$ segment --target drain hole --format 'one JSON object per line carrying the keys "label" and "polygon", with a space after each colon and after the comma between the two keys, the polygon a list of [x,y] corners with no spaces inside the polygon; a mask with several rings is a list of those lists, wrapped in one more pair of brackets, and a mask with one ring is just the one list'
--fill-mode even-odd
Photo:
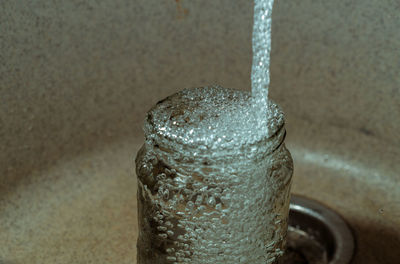
{"label": "drain hole", "polygon": [[315,201],[303,197],[292,195],[289,218],[289,225],[287,239],[287,249],[283,258],[282,263],[287,264],[346,264],[350,263],[354,249],[354,239],[347,225],[342,218],[330,209]]}
{"label": "drain hole", "polygon": [[307,233],[299,229],[290,226],[288,232],[287,241],[287,248],[283,262],[283,263],[288,264],[328,264],[328,254],[326,248],[313,237]]}

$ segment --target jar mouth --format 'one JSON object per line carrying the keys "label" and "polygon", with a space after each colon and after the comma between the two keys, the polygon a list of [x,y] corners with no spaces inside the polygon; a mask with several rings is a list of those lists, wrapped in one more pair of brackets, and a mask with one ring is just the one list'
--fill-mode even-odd
{"label": "jar mouth", "polygon": [[286,131],[283,125],[272,137],[261,141],[250,144],[240,145],[230,148],[221,149],[216,151],[203,146],[194,146],[190,144],[178,144],[166,138],[150,139],[146,139],[146,145],[151,149],[165,158],[187,163],[200,163],[203,165],[211,165],[217,163],[224,163],[228,161],[253,160],[256,161],[270,155],[280,148],[283,143],[286,136]]}
{"label": "jar mouth", "polygon": [[228,89],[217,86],[199,88],[185,89],[159,102],[148,112],[144,126],[144,130],[147,144],[155,146],[160,150],[177,152],[189,156],[202,158],[209,157],[217,158],[219,156],[254,156],[270,153],[282,143],[286,133],[284,127],[284,114],[278,105],[269,100],[265,110],[260,112],[249,92]]}

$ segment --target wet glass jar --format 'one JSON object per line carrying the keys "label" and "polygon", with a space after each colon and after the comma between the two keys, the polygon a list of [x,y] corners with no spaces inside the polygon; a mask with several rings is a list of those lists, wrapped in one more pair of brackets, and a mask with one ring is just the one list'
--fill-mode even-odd
{"label": "wet glass jar", "polygon": [[137,246],[138,252],[138,264],[191,263],[205,264],[210,263],[244,263],[253,264],[278,263],[284,251],[287,227],[293,162],[289,153],[284,144],[285,132],[283,115],[278,106],[270,101],[269,107],[266,133],[253,133],[255,123],[245,121],[252,116],[246,109],[251,99],[249,93],[230,90],[219,87],[204,87],[206,88],[187,89],[161,101],[147,113],[144,128],[146,140],[136,157],[136,171],[138,179],[138,204],[139,234]]}

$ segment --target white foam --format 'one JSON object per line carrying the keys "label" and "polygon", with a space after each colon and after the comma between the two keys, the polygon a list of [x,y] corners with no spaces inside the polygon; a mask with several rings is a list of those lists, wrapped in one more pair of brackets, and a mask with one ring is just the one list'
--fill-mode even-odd
{"label": "white foam", "polygon": [[[288,184],[291,174],[286,168],[291,163],[290,156],[283,145],[276,149],[283,140],[285,131],[281,128],[284,122],[282,110],[270,100],[262,118],[250,92],[237,91],[216,86],[202,88],[186,89],[160,102],[149,112],[145,123],[146,151],[144,156],[138,155],[139,196],[147,203],[143,212],[144,216],[153,221],[149,226],[157,226],[156,238],[147,235],[140,238],[140,246],[164,245],[167,255],[157,254],[147,262],[140,264],[163,263],[165,257],[171,263],[188,263],[196,264],[233,263],[258,264],[271,263],[283,253],[281,249],[285,234],[285,215],[287,215],[289,189]],[[158,242],[150,241],[155,238]]]}
{"label": "white foam", "polygon": [[259,112],[259,107],[249,92],[240,91],[223,88],[219,86],[211,86],[202,88],[186,89],[164,100],[151,110],[148,115],[145,125],[145,133],[149,139],[159,142],[159,144],[173,144],[174,149],[178,145],[187,146],[194,151],[200,152],[203,150],[209,153],[215,151],[221,152],[221,151],[253,145],[261,141],[269,138],[283,125],[284,119],[283,111],[274,103],[270,101],[266,106],[265,111]]}
{"label": "white foam", "polygon": [[280,128],[284,125],[284,114],[277,105],[268,99],[271,22],[273,0],[260,1],[256,0],[254,15],[252,80],[252,92],[237,91],[216,86],[190,89],[186,89],[160,102],[148,113],[144,128],[146,137],[145,151],[143,155],[138,155],[137,165],[139,180],[139,196],[145,204],[142,214],[153,222],[141,229],[157,226],[157,237],[139,236],[140,246],[154,247],[158,245],[165,247],[167,256],[154,253],[153,258],[142,264],[167,263],[188,263],[197,264],[232,263],[260,264],[274,263],[282,253],[289,202],[289,194],[292,162],[289,154],[283,145],[276,145],[283,141],[285,130]]}
{"label": "white foam", "polygon": [[173,102],[168,105],[163,104],[159,107],[154,108],[150,113],[152,120],[145,125],[145,131],[148,136],[152,135],[183,145],[189,145],[193,148],[205,148],[209,150],[218,150],[240,146],[253,144],[271,136],[283,122],[283,113],[276,105],[268,100],[268,88],[270,80],[269,73],[271,42],[271,20],[273,0],[254,0],[253,48],[253,60],[251,77],[252,93],[248,93],[226,89],[218,86],[193,89],[186,89],[174,97],[181,97],[177,102]]}

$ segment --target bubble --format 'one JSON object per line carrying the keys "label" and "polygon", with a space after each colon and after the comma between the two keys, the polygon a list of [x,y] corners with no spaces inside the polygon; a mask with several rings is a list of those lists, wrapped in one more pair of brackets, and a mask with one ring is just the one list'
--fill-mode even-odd
{"label": "bubble", "polygon": [[[158,233],[157,244],[150,240],[152,234],[140,233],[138,246],[147,245],[146,250],[139,250],[138,255],[153,246],[168,245],[166,250],[168,258],[147,263],[183,263],[200,264],[229,263],[262,264],[275,262],[282,253],[283,243],[288,206],[288,196],[292,171],[292,161],[288,152],[282,143],[285,136],[283,111],[274,102],[268,99],[269,73],[271,42],[271,19],[273,0],[256,0],[254,10],[252,84],[252,92],[228,89],[217,85],[204,87],[185,89],[161,101],[148,112],[144,126],[146,139],[145,146],[148,159],[138,159],[137,166],[143,167],[140,173],[154,173],[157,189],[140,193],[145,204],[142,217],[143,228],[154,228],[154,225],[145,225],[147,218],[152,219],[154,212],[160,210],[164,215],[154,217]],[[139,176],[139,185],[143,183]]]}

